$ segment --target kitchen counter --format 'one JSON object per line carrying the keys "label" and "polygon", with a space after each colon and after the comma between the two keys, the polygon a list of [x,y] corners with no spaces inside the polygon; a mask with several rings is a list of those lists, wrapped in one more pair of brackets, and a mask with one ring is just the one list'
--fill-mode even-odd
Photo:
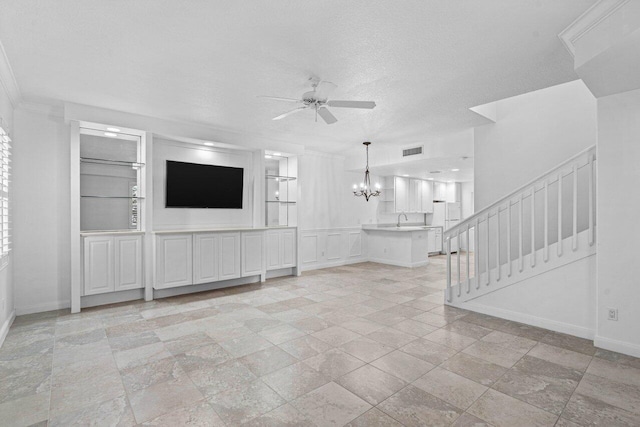
{"label": "kitchen counter", "polygon": [[370,261],[386,264],[412,268],[422,266],[428,264],[428,235],[432,227],[420,225],[413,225],[409,224],[398,227],[394,224],[378,224],[374,225],[363,225],[362,227],[367,235],[367,244]]}

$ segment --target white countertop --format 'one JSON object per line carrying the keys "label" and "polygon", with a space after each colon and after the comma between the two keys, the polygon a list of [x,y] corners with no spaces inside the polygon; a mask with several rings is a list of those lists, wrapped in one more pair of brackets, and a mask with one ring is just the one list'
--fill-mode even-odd
{"label": "white countertop", "polygon": [[402,225],[398,227],[394,224],[370,224],[368,225],[362,225],[362,229],[366,231],[398,232],[422,232],[427,231],[431,229],[441,229],[444,227],[438,226],[410,225]]}
{"label": "white countertop", "polygon": [[[218,228],[196,229],[159,230],[151,231],[155,234],[169,234],[192,233],[223,232],[252,231],[264,231],[274,229],[297,228],[292,226],[275,226],[273,227],[234,227]],[[81,232],[80,235],[84,237],[87,236],[112,235],[126,235],[145,234],[145,231],[133,231],[124,230],[122,231],[91,231]]]}

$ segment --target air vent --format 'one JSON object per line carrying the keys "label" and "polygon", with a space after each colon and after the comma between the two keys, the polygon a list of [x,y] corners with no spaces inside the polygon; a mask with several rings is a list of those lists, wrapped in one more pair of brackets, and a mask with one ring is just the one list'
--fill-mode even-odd
{"label": "air vent", "polygon": [[420,147],[416,147],[407,149],[403,149],[403,157],[418,155],[423,153],[423,146],[418,146]]}

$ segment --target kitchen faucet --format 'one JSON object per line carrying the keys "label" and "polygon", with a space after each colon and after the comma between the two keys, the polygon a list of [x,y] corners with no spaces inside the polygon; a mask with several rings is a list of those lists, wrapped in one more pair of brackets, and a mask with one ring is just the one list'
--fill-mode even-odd
{"label": "kitchen faucet", "polygon": [[404,216],[406,221],[408,221],[408,219],[407,215],[403,212],[401,212],[398,216],[397,227],[400,227],[400,218],[403,214]]}

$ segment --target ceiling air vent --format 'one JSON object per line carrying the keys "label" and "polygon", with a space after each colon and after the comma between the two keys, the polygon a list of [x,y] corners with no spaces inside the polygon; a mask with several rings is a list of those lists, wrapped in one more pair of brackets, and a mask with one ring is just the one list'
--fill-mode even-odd
{"label": "ceiling air vent", "polygon": [[423,153],[423,146],[419,146],[419,147],[410,148],[406,149],[403,149],[403,157],[418,155]]}

